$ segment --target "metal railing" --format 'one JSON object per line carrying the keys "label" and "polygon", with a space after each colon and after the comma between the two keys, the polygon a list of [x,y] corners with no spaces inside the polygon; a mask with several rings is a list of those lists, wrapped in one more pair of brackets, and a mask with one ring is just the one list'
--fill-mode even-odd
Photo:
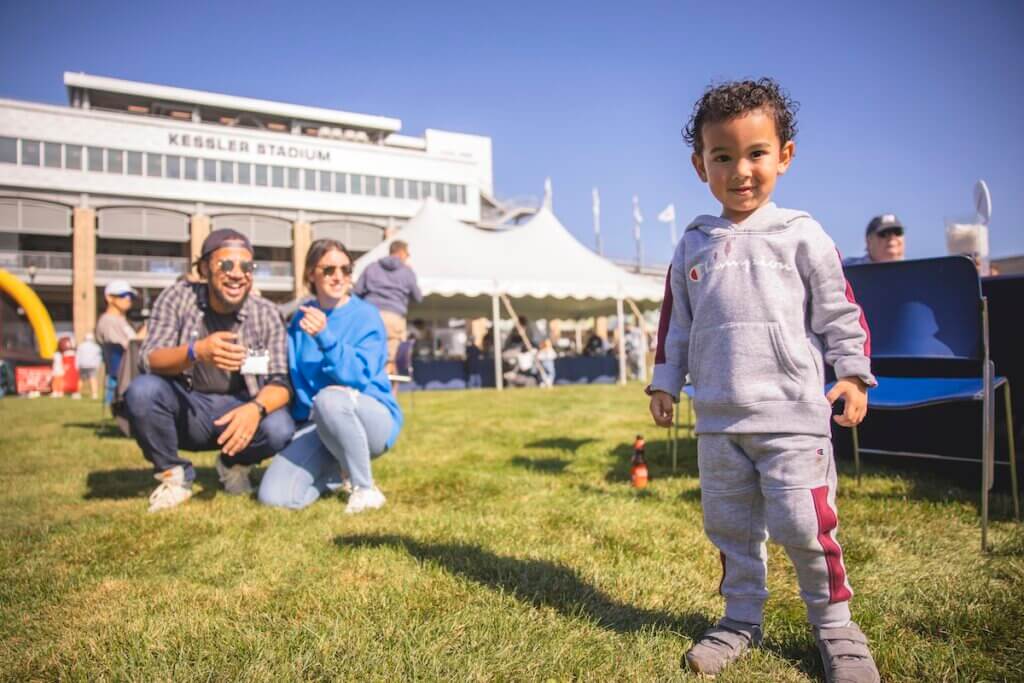
{"label": "metal railing", "polygon": [[151,256],[118,255],[110,254],[98,254],[96,258],[96,270],[107,272],[126,272],[177,275],[187,272],[189,265],[189,260],[184,257]]}
{"label": "metal railing", "polygon": [[33,267],[37,270],[70,270],[72,266],[72,254],[68,252],[21,251],[0,251],[0,267],[7,269],[27,269]]}
{"label": "metal railing", "polygon": [[257,261],[257,268],[255,272],[255,278],[260,279],[274,277],[293,277],[293,267],[291,262],[267,261]]}

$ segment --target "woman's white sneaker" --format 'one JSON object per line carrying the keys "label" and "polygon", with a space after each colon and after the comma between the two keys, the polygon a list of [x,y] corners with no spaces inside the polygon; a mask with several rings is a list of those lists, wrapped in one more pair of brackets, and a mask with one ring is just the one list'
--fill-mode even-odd
{"label": "woman's white sneaker", "polygon": [[180,465],[157,474],[153,476],[161,483],[153,492],[149,498],[150,505],[147,511],[154,512],[175,507],[187,501],[192,496],[191,482],[185,482],[184,471]]}
{"label": "woman's white sneaker", "polygon": [[384,496],[376,486],[368,488],[355,487],[349,498],[345,511],[346,514],[356,514],[369,510],[378,509],[384,506],[386,500]]}

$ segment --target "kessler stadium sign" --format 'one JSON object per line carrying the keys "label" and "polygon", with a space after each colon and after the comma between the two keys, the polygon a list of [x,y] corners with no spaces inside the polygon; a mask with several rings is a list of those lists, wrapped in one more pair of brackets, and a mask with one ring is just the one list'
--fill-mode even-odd
{"label": "kessler stadium sign", "polygon": [[168,133],[168,144],[172,147],[212,150],[284,159],[311,160],[327,162],[331,161],[331,151],[323,150],[304,146],[259,142],[255,142],[222,136],[198,135],[183,133]]}

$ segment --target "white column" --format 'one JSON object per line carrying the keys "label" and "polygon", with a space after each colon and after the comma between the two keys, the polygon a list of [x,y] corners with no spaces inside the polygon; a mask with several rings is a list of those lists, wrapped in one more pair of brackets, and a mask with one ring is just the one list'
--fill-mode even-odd
{"label": "white column", "polygon": [[503,390],[502,362],[501,355],[501,339],[499,327],[500,318],[499,295],[495,292],[492,296],[492,332],[494,359],[496,390]]}
{"label": "white column", "polygon": [[616,302],[617,309],[617,335],[619,366],[619,384],[626,384],[627,370],[624,337],[625,331],[623,298],[618,298]]}

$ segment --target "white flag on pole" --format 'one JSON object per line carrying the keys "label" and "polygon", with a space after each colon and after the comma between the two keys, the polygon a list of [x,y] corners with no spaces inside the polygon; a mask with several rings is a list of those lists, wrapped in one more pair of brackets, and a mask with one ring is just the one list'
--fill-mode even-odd
{"label": "white flag on pole", "polygon": [[594,216],[596,217],[600,215],[600,201],[598,189],[596,187],[592,189],[592,211]]}
{"label": "white flag on pole", "polygon": [[661,222],[670,223],[675,220],[676,216],[675,211],[675,207],[673,203],[670,203],[663,211],[658,214],[657,219]]}
{"label": "white flag on pole", "polygon": [[634,195],[632,199],[633,205],[633,216],[635,223],[639,225],[643,222],[643,218],[642,214],[640,210],[638,196]]}

